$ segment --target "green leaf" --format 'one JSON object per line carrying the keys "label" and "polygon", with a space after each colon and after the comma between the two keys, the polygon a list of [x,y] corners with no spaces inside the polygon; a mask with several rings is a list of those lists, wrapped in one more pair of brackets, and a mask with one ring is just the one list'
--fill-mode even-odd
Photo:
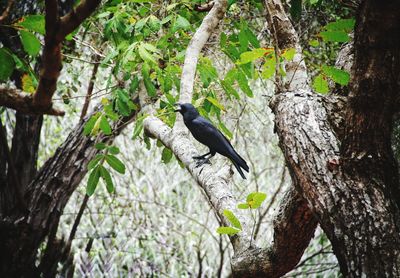
{"label": "green leaf", "polygon": [[245,28],[244,30],[245,36],[246,34],[247,39],[253,47],[258,48],[260,47],[260,44],[257,38],[253,32],[248,28]]}
{"label": "green leaf", "polygon": [[349,42],[350,39],[348,34],[346,32],[342,31],[323,31],[325,32],[320,32],[320,36],[322,37],[325,42]]}
{"label": "green leaf", "polygon": [[296,52],[295,48],[288,48],[290,49],[285,49],[285,51],[281,54],[281,58],[282,57],[287,61],[291,61],[293,59]]}
{"label": "green leaf", "polygon": [[154,85],[151,80],[150,75],[150,67],[145,62],[142,67],[142,72],[144,84],[148,94],[151,97],[155,97],[156,95],[156,89]]}
{"label": "green leaf", "polygon": [[95,144],[95,148],[99,150],[102,150],[108,147],[107,146],[105,143],[100,142],[100,143]]}
{"label": "green leaf", "polygon": [[236,99],[240,99],[240,97],[237,91],[232,87],[230,83],[225,80],[220,80],[220,83],[225,92],[229,95],[233,95]]}
{"label": "green leaf", "polygon": [[211,60],[207,58],[202,58],[198,64],[197,67],[198,73],[199,71],[200,78],[203,84],[203,87],[206,88],[208,87],[210,83],[218,78],[217,70],[216,69],[212,64]]}
{"label": "green leaf", "polygon": [[118,158],[113,155],[109,154],[110,155],[106,155],[105,158],[106,162],[115,170],[120,173],[123,174],[125,173],[125,166]]}
{"label": "green leaf", "polygon": [[236,75],[238,83],[240,88],[248,97],[252,97],[254,96],[252,91],[248,84],[248,80],[246,76],[243,72],[244,71],[239,70]]}
{"label": "green leaf", "polygon": [[112,130],[110,125],[107,119],[103,114],[101,117],[100,124],[100,128],[106,136],[107,135],[108,135],[112,134]]}
{"label": "green leaf", "polygon": [[168,148],[165,147],[162,152],[162,159],[163,163],[167,164],[168,163],[171,161],[173,155],[172,151]]}
{"label": "green leaf", "polygon": [[99,154],[98,154],[88,163],[87,168],[89,170],[93,169],[100,161],[104,156],[105,155]]}
{"label": "green leaf", "polygon": [[213,104],[213,105],[221,110],[226,111],[224,106],[218,102],[218,100],[214,98],[209,96],[209,97],[206,98],[209,102]]}
{"label": "green leaf", "polygon": [[93,129],[96,122],[100,115],[99,113],[94,114],[96,115],[91,116],[91,117],[86,123],[84,127],[83,134],[87,136],[88,135],[91,133]]}
{"label": "green leaf", "polygon": [[228,139],[232,139],[233,135],[231,131],[222,123],[224,122],[220,122],[219,125],[221,129]]}
{"label": "green leaf", "polygon": [[117,109],[121,115],[125,116],[129,116],[130,114],[130,110],[128,104],[119,98],[117,98],[116,103]]}
{"label": "green leaf", "polygon": [[29,15],[22,18],[22,21],[17,22],[16,25],[21,26],[30,31],[33,31],[43,35],[45,34],[45,19],[43,15]]}
{"label": "green leaf", "polygon": [[132,139],[133,139],[137,138],[140,134],[143,128],[143,122],[145,118],[146,117],[142,116],[140,117],[136,120],[136,122],[135,127],[133,133]]}
{"label": "green leaf", "polygon": [[323,65],[322,67],[322,71],[335,82],[339,84],[344,86],[348,85],[348,84],[350,80],[350,75],[348,72],[335,68],[335,67]]}
{"label": "green leaf", "polygon": [[238,35],[238,36],[240,47],[240,52],[246,51],[248,48],[248,39],[245,32],[244,33],[243,26]]}
{"label": "green leaf", "polygon": [[314,80],[312,86],[316,92],[323,94],[325,94],[329,92],[328,82],[323,74],[319,74]]}
{"label": "green leaf", "polygon": [[8,79],[11,75],[15,67],[14,59],[13,58],[5,49],[6,48],[0,48],[0,80],[2,81]]}
{"label": "green leaf", "polygon": [[245,203],[241,203],[240,205],[239,203],[237,207],[240,209],[249,209],[250,208],[249,204]]}
{"label": "green leaf", "polygon": [[235,64],[245,64],[251,62],[252,62],[257,59],[262,57],[272,51],[269,50],[264,48],[256,48],[258,49],[254,49],[251,51],[243,52],[240,56],[240,60]]}
{"label": "green leaf", "polygon": [[160,31],[161,26],[161,22],[156,16],[152,15],[150,15],[149,18],[149,22],[148,26],[150,27],[152,31],[157,32],[159,29]]}
{"label": "green leaf", "polygon": [[110,174],[108,170],[104,167],[100,165],[99,167],[100,169],[100,174],[106,185],[106,188],[109,193],[113,193],[114,191],[114,185]]}
{"label": "green leaf", "polygon": [[89,174],[88,182],[86,190],[86,194],[89,196],[91,196],[94,192],[96,188],[99,181],[100,175],[100,165],[99,165],[91,171],[90,176]]}
{"label": "green leaf", "polygon": [[257,192],[252,192],[247,196],[246,201],[250,208],[252,209],[256,209],[260,207],[262,203],[266,198],[266,194],[265,193]]}
{"label": "green leaf", "polygon": [[149,52],[146,49],[143,44],[140,44],[138,48],[138,52],[140,57],[146,62],[153,63],[153,64],[157,64],[157,63],[154,56]]}
{"label": "green leaf", "polygon": [[353,30],[355,25],[355,19],[351,18],[353,19],[340,19],[334,22],[331,22],[326,25],[325,28],[328,31],[342,31],[349,32]]}
{"label": "green leaf", "polygon": [[318,47],[319,45],[319,41],[314,39],[309,41],[309,45],[313,47]]}
{"label": "green leaf", "polygon": [[233,226],[238,229],[241,230],[242,228],[240,221],[237,218],[232,211],[225,209],[223,212],[224,216],[228,219]]}
{"label": "green leaf", "polygon": [[185,30],[189,28],[191,24],[190,23],[187,19],[179,15],[178,16],[176,19],[174,25],[173,23],[172,31],[175,32],[181,29]]}
{"label": "green leaf", "polygon": [[27,31],[21,30],[19,31],[22,44],[25,51],[31,56],[36,56],[40,51],[41,47],[40,42],[36,37],[35,35]]}
{"label": "green leaf", "polygon": [[115,155],[120,153],[120,151],[118,147],[114,146],[110,146],[108,149],[108,152]]}
{"label": "green leaf", "polygon": [[273,56],[266,60],[262,68],[261,77],[265,79],[268,79],[273,77],[276,71],[276,62],[275,55],[273,55]]}
{"label": "green leaf", "polygon": [[216,233],[223,234],[232,235],[236,234],[242,230],[240,230],[234,227],[227,227],[223,226],[225,227],[218,227],[216,231],[218,232]]}

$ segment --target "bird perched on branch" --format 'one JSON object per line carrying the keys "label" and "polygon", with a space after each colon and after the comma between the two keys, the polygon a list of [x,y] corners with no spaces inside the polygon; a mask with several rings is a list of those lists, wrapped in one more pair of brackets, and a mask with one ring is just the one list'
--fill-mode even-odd
{"label": "bird perched on branch", "polygon": [[178,108],[174,111],[182,114],[185,124],[195,139],[209,148],[209,152],[203,155],[192,157],[197,160],[197,167],[199,167],[206,163],[210,163],[209,160],[217,153],[229,158],[243,179],[247,179],[246,178],[242,170],[243,169],[248,173],[249,168],[246,162],[235,150],[227,138],[215,127],[206,119],[201,116],[193,105],[189,103],[185,103],[183,104],[177,103]]}

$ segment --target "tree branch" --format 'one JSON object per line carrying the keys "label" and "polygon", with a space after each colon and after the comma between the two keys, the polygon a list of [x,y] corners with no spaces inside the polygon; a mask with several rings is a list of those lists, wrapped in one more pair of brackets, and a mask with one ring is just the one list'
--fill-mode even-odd
{"label": "tree branch", "polygon": [[0,85],[0,106],[11,108],[21,112],[25,114],[32,114],[36,115],[45,114],[57,116],[63,116],[65,113],[53,107],[43,107],[37,106],[33,104],[33,99],[32,94],[23,92],[20,90],[7,87],[4,85]]}
{"label": "tree branch", "polygon": [[37,107],[40,110],[46,110],[51,109],[52,103],[52,98],[57,86],[57,81],[62,67],[61,50],[62,42],[68,34],[78,27],[95,9],[100,4],[101,0],[91,0],[83,1],[74,9],[69,13],[60,19],[58,15],[58,6],[56,0],[46,0],[46,27],[45,44],[42,56],[42,66],[40,74],[39,84],[33,98],[33,105]]}
{"label": "tree branch", "polygon": [[[304,61],[301,48],[297,34],[289,18],[285,12],[282,4],[280,0],[267,0],[263,3],[267,11],[267,21],[275,40],[276,55],[279,55],[283,50],[294,48],[296,52],[293,59],[285,63],[286,78],[283,84],[284,89],[290,91],[300,89],[309,89],[307,68]],[[277,89],[282,90],[283,88],[279,88]],[[278,82],[279,84],[283,82]]]}

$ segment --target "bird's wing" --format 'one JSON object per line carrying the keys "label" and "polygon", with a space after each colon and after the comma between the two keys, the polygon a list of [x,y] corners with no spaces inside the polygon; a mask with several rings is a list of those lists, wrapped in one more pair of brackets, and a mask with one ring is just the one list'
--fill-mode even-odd
{"label": "bird's wing", "polygon": [[220,153],[224,154],[228,149],[233,148],[228,139],[210,122],[206,119],[202,117],[198,117],[192,121],[188,127],[194,137],[200,142],[212,149]]}
{"label": "bird's wing", "polygon": [[207,146],[212,150],[217,152],[235,161],[241,167],[248,172],[249,168],[246,162],[236,151],[233,147],[228,139],[215,127],[209,121],[204,118],[199,116],[191,122],[191,126],[188,126],[193,136],[200,142]]}

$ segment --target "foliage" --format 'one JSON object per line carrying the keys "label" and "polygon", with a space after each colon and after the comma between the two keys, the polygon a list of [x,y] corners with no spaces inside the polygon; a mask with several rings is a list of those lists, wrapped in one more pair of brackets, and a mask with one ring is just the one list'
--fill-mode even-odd
{"label": "foliage", "polygon": [[[224,226],[217,228],[217,233],[222,234],[233,235],[238,233],[243,229],[239,220],[232,211],[224,209],[223,213],[226,218],[232,225],[233,226]],[[249,209],[251,210],[260,208],[261,204],[265,201],[266,197],[266,193],[257,192],[253,192],[248,195],[246,199],[246,203],[241,203],[236,206],[240,209]]]}

